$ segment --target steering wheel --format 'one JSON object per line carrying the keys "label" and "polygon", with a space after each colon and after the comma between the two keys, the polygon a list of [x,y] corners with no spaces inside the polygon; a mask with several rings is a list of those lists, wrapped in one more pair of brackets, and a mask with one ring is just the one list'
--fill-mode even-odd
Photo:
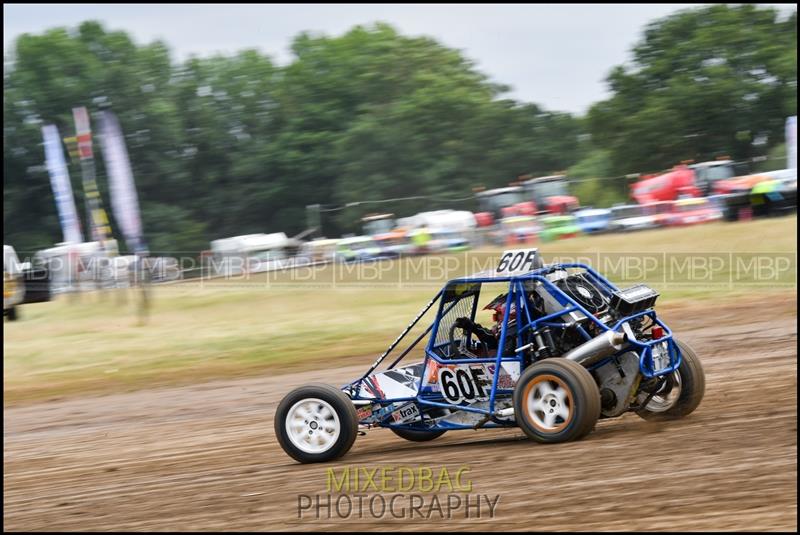
{"label": "steering wheel", "polygon": [[[449,341],[450,353],[454,358],[459,354],[478,357],[477,356],[468,351],[469,341],[473,335],[479,346],[483,349],[484,354],[488,354],[488,347],[486,343],[481,340],[474,332],[474,324],[470,321],[467,326],[460,326],[454,322],[449,331]],[[462,331],[464,336],[458,341],[455,336],[456,329],[460,328]]]}

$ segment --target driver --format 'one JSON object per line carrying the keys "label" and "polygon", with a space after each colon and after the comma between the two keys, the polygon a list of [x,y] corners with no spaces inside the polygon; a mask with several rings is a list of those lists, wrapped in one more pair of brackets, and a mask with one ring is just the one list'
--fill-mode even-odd
{"label": "driver", "polygon": [[[495,310],[494,319],[495,324],[490,330],[467,317],[460,317],[456,319],[454,323],[455,327],[474,333],[481,343],[485,344],[487,350],[494,350],[498,349],[503,320],[505,309],[506,294],[501,294],[486,306],[484,310]],[[513,352],[516,345],[516,313],[515,306],[512,304],[509,316],[504,353]]]}

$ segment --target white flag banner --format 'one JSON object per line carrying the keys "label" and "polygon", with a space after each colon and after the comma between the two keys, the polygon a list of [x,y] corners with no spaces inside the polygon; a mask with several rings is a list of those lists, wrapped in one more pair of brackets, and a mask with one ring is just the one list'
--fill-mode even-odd
{"label": "white flag banner", "polygon": [[80,222],[78,217],[70,180],[57,127],[53,125],[44,125],[42,129],[45,151],[46,163],[50,177],[65,242],[82,243],[83,238],[80,228]]}
{"label": "white flag banner", "polygon": [[126,147],[119,123],[115,115],[109,111],[103,111],[100,120],[100,130],[103,153],[109,180],[109,190],[114,216],[130,249],[137,253],[142,252],[144,245],[142,238],[142,228],[138,204],[138,200],[131,168]]}

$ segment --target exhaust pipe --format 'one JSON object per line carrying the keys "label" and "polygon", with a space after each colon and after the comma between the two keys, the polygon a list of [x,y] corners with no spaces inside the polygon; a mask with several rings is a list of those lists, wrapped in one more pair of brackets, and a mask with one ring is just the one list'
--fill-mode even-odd
{"label": "exhaust pipe", "polygon": [[614,354],[622,349],[627,344],[628,336],[624,333],[613,331],[606,331],[606,332],[565,353],[563,357],[578,363],[586,367]]}

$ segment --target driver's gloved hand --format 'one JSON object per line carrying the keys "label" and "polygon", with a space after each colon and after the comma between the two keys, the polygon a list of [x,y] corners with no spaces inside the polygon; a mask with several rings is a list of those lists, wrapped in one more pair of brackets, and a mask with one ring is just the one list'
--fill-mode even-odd
{"label": "driver's gloved hand", "polygon": [[496,349],[498,346],[498,341],[494,334],[489,330],[483,327],[479,324],[475,324],[473,331],[480,341],[486,345],[488,349]]}
{"label": "driver's gloved hand", "polygon": [[494,349],[497,348],[497,340],[493,333],[479,324],[466,317],[459,317],[454,322],[454,327],[468,330],[476,335],[478,339],[490,349]]}
{"label": "driver's gloved hand", "polygon": [[463,329],[471,329],[475,324],[469,318],[465,317],[458,317],[454,323],[455,327]]}

